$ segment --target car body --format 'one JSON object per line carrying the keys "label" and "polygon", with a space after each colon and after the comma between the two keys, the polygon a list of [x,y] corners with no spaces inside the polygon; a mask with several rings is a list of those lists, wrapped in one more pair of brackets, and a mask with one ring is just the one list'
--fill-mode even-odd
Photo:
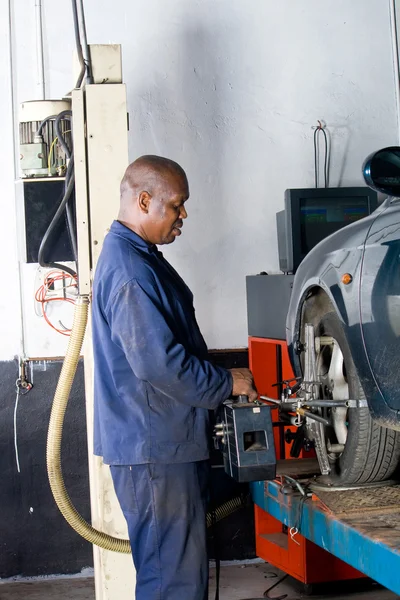
{"label": "car body", "polygon": [[[400,204],[400,198],[388,197],[372,214],[338,231],[318,244],[305,258],[296,272],[287,321],[287,339],[292,365],[296,375],[300,377],[302,373],[300,354],[303,307],[309,296],[315,294],[326,294],[342,324],[355,366],[366,396],[371,416],[379,425],[400,431]],[[351,275],[351,281],[344,282],[343,275]]]}

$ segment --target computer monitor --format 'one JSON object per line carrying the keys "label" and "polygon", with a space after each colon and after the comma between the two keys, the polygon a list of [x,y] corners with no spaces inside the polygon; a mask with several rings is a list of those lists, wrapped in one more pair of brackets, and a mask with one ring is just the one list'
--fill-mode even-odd
{"label": "computer monitor", "polygon": [[377,193],[367,187],[349,187],[347,188],[329,188],[289,189],[285,191],[285,210],[278,212],[276,216],[277,220],[278,244],[280,268],[284,273],[294,273],[308,252],[322,240],[341,228],[370,214],[377,208]]}

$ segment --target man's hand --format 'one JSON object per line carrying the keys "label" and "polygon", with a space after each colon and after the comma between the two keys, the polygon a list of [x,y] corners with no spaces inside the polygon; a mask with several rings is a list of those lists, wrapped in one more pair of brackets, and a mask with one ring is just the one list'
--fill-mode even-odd
{"label": "man's hand", "polygon": [[258,396],[257,392],[255,388],[253,376],[250,370],[245,368],[237,368],[235,369],[230,369],[233,379],[233,386],[232,395],[235,396],[243,395],[248,396],[250,403],[256,400]]}

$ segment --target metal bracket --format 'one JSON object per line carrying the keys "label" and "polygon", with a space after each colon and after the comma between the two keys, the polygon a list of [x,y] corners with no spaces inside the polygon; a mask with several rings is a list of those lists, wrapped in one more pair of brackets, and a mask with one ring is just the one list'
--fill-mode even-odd
{"label": "metal bracket", "polygon": [[32,388],[33,387],[32,383],[28,380],[26,373],[28,361],[21,360],[19,367],[19,376],[16,382],[16,386],[21,390],[23,390],[25,394],[29,392]]}

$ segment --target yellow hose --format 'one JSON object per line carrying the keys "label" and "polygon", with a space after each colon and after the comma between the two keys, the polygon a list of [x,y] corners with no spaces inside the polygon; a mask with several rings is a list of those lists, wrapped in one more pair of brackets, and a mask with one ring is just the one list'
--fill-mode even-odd
{"label": "yellow hose", "polygon": [[[46,453],[48,477],[53,496],[60,511],[68,523],[78,534],[91,543],[104,549],[124,553],[131,553],[130,541],[111,536],[94,528],[78,513],[71,500],[66,489],[62,473],[61,462],[61,447],[64,418],[81,351],[87,323],[89,306],[89,296],[79,296],[75,304],[73,325],[69,342],[53,401],[48,432]],[[218,521],[243,506],[242,499],[234,498],[215,510],[215,521]],[[211,525],[212,519],[210,514],[207,514],[207,527]]]}
{"label": "yellow hose", "polygon": [[75,303],[74,318],[73,325],[66,354],[53,401],[48,432],[47,445],[47,468],[50,485],[57,506],[68,523],[76,532],[88,541],[105,549],[125,553],[131,553],[129,540],[119,539],[97,530],[87,523],[74,506],[67,492],[62,474],[61,461],[61,444],[64,418],[82,347],[88,317],[89,301],[88,296],[80,296]]}
{"label": "yellow hose", "polygon": [[214,510],[214,515],[207,513],[207,527],[211,527],[213,522],[213,517],[215,522],[217,522],[228,516],[244,506],[244,503],[241,497],[236,497],[226,502]]}

